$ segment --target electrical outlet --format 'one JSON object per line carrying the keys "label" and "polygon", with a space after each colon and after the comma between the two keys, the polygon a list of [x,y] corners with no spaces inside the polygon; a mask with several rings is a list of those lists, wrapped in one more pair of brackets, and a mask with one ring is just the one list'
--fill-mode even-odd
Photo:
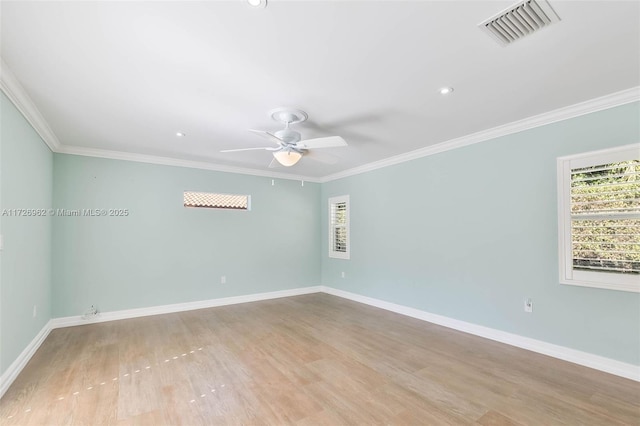
{"label": "electrical outlet", "polygon": [[221,276],[220,282],[221,284],[225,284],[226,282],[226,276]]}
{"label": "electrical outlet", "polygon": [[37,305],[34,305],[33,308],[33,317],[34,319],[37,315]]}
{"label": "electrical outlet", "polygon": [[341,277],[344,278],[345,278],[345,274],[346,275],[344,271],[341,272]]}
{"label": "electrical outlet", "polygon": [[528,298],[524,300],[524,311],[528,313],[532,313],[533,309],[532,301],[531,298]]}
{"label": "electrical outlet", "polygon": [[92,318],[97,316],[98,314],[98,309],[94,306],[96,305],[92,305],[83,313],[82,318],[86,320],[92,319]]}

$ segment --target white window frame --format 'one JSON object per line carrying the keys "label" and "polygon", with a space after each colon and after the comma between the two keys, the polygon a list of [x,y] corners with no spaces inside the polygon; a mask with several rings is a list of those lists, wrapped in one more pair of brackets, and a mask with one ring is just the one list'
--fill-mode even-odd
{"label": "white window frame", "polygon": [[563,284],[633,292],[640,292],[640,279],[637,275],[578,270],[573,269],[572,237],[571,232],[571,170],[596,165],[627,161],[633,159],[640,158],[640,144],[633,144],[619,147],[557,158],[558,209],[559,243],[559,263],[560,283]]}
{"label": "white window frame", "polygon": [[[328,199],[328,215],[329,249],[328,257],[333,258],[350,260],[350,204],[349,195],[344,195],[342,196],[332,197]],[[334,250],[334,234],[336,226],[332,220],[332,214],[333,206],[339,203],[345,203],[346,207],[346,251],[344,252]]]}

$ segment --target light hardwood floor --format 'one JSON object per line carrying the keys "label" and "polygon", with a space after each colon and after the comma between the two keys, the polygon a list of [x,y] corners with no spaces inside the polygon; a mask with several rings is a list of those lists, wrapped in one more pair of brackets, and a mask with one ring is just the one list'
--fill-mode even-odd
{"label": "light hardwood floor", "polygon": [[614,376],[325,294],[315,294],[281,299],[61,329],[52,332],[0,402],[0,425],[76,424],[80,425],[125,424],[154,425],[246,424],[349,425],[387,424],[406,425],[471,424],[487,425],[640,424],[640,383]]}

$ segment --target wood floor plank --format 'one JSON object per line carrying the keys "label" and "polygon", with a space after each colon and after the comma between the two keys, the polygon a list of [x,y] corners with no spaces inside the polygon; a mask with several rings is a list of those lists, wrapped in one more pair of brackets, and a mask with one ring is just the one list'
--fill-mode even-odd
{"label": "wood floor plank", "polygon": [[0,402],[0,422],[3,426],[24,425],[304,425],[487,425],[640,425],[640,383],[332,296],[317,294],[53,330]]}
{"label": "wood floor plank", "polygon": [[613,397],[609,395],[603,394],[598,391],[590,398],[591,408],[596,410],[600,413],[617,418],[628,424],[632,424],[640,419],[640,400],[633,403],[628,402]]}
{"label": "wood floor plank", "polygon": [[477,423],[483,426],[515,426],[520,425],[511,419],[495,411],[491,410],[484,415],[479,419]]}

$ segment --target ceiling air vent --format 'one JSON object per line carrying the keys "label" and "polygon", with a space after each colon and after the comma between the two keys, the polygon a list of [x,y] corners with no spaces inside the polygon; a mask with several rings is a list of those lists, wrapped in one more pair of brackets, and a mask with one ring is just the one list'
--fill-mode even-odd
{"label": "ceiling air vent", "polygon": [[546,0],[524,0],[481,23],[479,27],[488,33],[502,45],[507,45],[550,25],[555,22],[561,21],[560,19]]}

